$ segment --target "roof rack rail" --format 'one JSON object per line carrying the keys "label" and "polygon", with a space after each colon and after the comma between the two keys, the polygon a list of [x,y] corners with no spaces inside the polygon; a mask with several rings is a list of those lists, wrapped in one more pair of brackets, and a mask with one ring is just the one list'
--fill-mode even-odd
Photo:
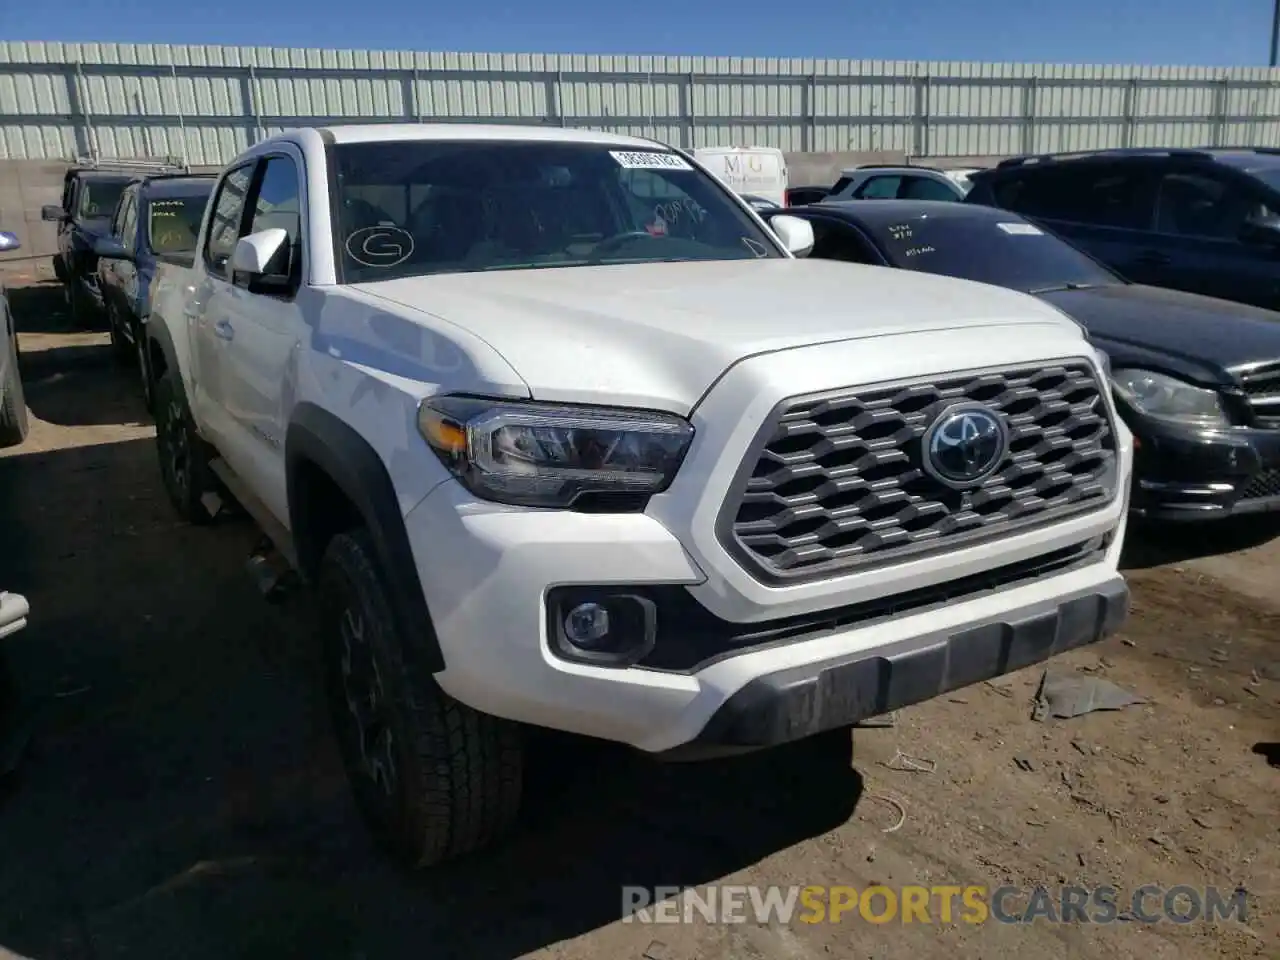
{"label": "roof rack rail", "polygon": [[1063,160],[1083,159],[1093,157],[1120,157],[1167,156],[1173,158],[1203,160],[1213,159],[1210,149],[1222,150],[1227,148],[1153,148],[1107,148],[1092,150],[1025,155],[1009,158],[998,163],[995,168],[1002,169],[1030,164]]}
{"label": "roof rack rail", "polygon": [[1232,145],[1214,148],[1217,150],[1228,152],[1249,152],[1267,155],[1280,155],[1280,148],[1276,147],[1245,145]]}
{"label": "roof rack rail", "polygon": [[154,170],[164,172],[189,171],[190,165],[183,159],[175,157],[135,158],[110,158],[91,156],[89,157],[77,157],[72,164],[75,168],[87,170]]}

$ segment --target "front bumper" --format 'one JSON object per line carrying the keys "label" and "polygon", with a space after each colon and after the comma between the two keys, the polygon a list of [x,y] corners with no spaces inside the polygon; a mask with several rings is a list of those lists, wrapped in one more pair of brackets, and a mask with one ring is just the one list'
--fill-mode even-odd
{"label": "front bumper", "polygon": [[[406,517],[409,540],[447,668],[435,677],[446,693],[478,710],[514,721],[625,743],[649,753],[667,753],[704,735],[712,739],[789,739],[881,711],[884,703],[913,702],[1101,638],[1123,616],[1117,567],[1123,536],[1123,520],[1088,562],[904,609],[822,620],[818,613],[796,614],[810,620],[804,631],[759,642],[749,639],[717,656],[696,656],[692,664],[614,667],[570,661],[554,652],[547,621],[547,594],[556,587],[590,584],[678,589],[697,597],[706,577],[673,534],[647,514],[611,515],[519,510],[478,503],[452,481],[440,485]],[[826,707],[801,723],[789,702],[806,694],[788,691],[770,711],[794,719],[727,721],[749,703],[755,717],[761,678],[809,675],[818,691],[835,682],[832,666],[862,661],[855,674],[839,671],[840,683],[866,684],[870,671],[885,675],[884,686],[869,692],[857,686],[857,709]],[[733,624],[742,631],[766,630],[776,621]],[[669,622],[677,635],[698,625],[678,619]],[[754,724],[767,733],[742,734],[738,723]],[[659,647],[672,638],[659,624]],[[866,603],[849,590],[847,602]],[[930,680],[926,671],[940,669],[945,673]]]}
{"label": "front bumper", "polygon": [[1071,649],[1090,644],[1114,632],[1123,623],[1129,608],[1129,589],[1120,576],[1058,602],[1023,608],[979,625],[912,638],[868,653],[861,652],[798,668],[786,669],[754,679],[724,702],[692,743],[673,752],[672,758],[720,749],[751,749],[783,743],[844,726],[1029,666]]}
{"label": "front bumper", "polygon": [[1280,512],[1280,430],[1237,428],[1225,431],[1202,432],[1130,421],[1135,437],[1134,479],[1131,504],[1134,514],[1146,519],[1166,521],[1198,521],[1269,512]]}

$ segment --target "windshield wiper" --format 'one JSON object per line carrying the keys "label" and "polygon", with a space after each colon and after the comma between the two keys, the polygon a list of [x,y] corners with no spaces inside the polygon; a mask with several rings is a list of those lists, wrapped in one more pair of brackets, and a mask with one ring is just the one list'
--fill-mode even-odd
{"label": "windshield wiper", "polygon": [[1059,284],[1046,286],[1039,288],[1034,288],[1028,291],[1031,295],[1036,295],[1054,292],[1093,289],[1104,285],[1097,283],[1066,282]]}

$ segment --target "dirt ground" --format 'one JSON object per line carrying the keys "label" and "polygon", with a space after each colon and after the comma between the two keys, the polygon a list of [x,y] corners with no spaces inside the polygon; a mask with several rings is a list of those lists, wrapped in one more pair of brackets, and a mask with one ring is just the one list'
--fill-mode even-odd
{"label": "dirt ground", "polygon": [[[512,843],[464,863],[413,877],[394,871],[370,845],[347,793],[318,689],[305,595],[268,605],[244,570],[256,533],[242,520],[198,530],[175,521],[159,485],[152,436],[131,373],[114,366],[103,334],[68,332],[58,292],[29,265],[7,274],[20,331],[33,432],[27,444],[0,456],[0,586],[26,594],[33,609],[30,626],[6,643],[23,701],[17,726],[33,733],[13,775],[0,779],[0,945],[35,960],[306,957],[310,960],[424,957],[690,960],[839,957],[863,958],[1280,957],[1280,539],[1260,524],[1179,535],[1131,532],[1128,568],[1136,609],[1122,636],[1056,661],[1058,670],[1112,680],[1148,701],[1124,710],[1038,723],[1029,716],[1039,668],[899,712],[892,725],[842,735],[724,763],[662,766],[609,746],[553,743],[536,751],[527,816]],[[1145,883],[1248,890],[1248,923],[871,924],[855,917],[838,924],[621,924],[622,887],[720,883],[770,885],[1109,884],[1128,892]]]}

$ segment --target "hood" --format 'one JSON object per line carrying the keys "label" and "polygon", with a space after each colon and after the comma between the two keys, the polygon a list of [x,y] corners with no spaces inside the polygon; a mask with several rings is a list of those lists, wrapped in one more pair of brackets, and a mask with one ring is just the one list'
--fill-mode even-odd
{"label": "hood", "polygon": [[933,275],[832,261],[782,259],[616,265],[446,274],[354,285],[354,290],[427,313],[457,325],[485,341],[515,369],[537,399],[571,401],[607,395],[620,404],[687,412],[728,367],[747,357],[808,345],[932,330],[1034,323],[1074,327],[1061,313],[1027,295],[997,287]]}
{"label": "hood", "polygon": [[1151,354],[1164,355],[1206,366],[1221,373],[1244,364],[1280,359],[1280,314],[1244,304],[1173,290],[1136,284],[1052,292],[1038,295],[1084,325],[1092,337],[1129,345]]}

